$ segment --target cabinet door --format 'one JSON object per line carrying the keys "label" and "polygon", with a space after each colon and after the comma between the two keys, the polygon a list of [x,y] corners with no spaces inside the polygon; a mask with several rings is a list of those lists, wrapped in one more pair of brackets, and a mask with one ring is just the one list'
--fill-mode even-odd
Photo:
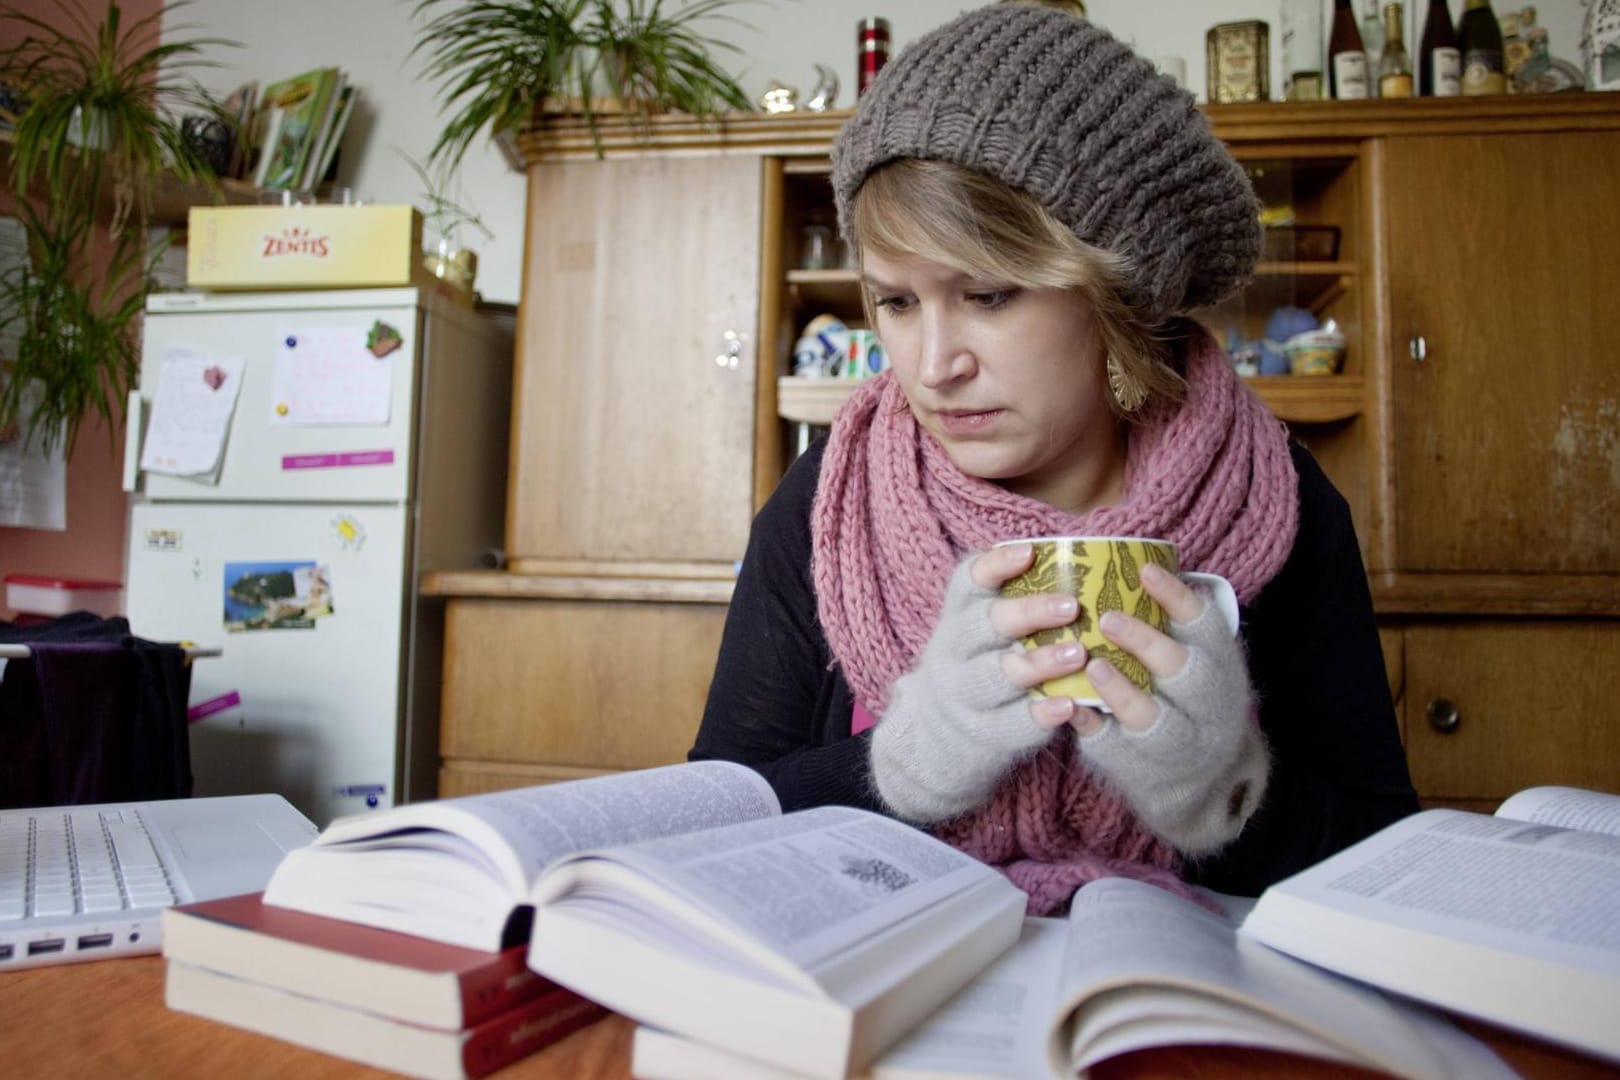
{"label": "cabinet door", "polygon": [[1404,630],[1404,722],[1407,752],[1415,786],[1425,800],[1492,810],[1497,802],[1521,788],[1538,784],[1562,784],[1620,792],[1620,725],[1610,722],[1620,691],[1620,670],[1613,661],[1620,652],[1620,622],[1538,621],[1451,621],[1409,624]]}
{"label": "cabinet door", "polygon": [[[1384,139],[1376,145],[1378,208],[1390,320],[1383,345],[1392,368],[1395,568],[1408,571],[1612,573],[1620,567],[1620,367],[1614,313],[1620,290],[1620,202],[1614,191],[1620,163],[1620,131]],[[1427,359],[1413,360],[1408,343],[1421,335]]]}
{"label": "cabinet door", "polygon": [[716,661],[726,610],[721,604],[568,600],[455,598],[447,604],[445,669],[440,732],[441,755],[447,770],[476,766],[547,766],[551,778],[568,773],[646,768],[683,761],[694,740]]}
{"label": "cabinet door", "polygon": [[[755,156],[652,156],[539,164],[530,168],[527,251],[518,350],[508,520],[509,555],[520,570],[524,560],[730,564],[743,554],[753,509],[755,358],[760,252],[761,163]],[[725,363],[729,332],[740,335],[740,352]]]}

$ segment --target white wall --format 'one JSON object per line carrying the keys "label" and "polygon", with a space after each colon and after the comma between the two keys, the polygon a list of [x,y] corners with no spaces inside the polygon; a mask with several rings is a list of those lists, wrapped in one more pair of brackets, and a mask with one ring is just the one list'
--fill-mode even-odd
{"label": "white wall", "polygon": [[[222,94],[250,77],[262,84],[317,66],[341,65],[361,91],[360,107],[345,139],[339,180],[376,202],[421,202],[421,185],[392,147],[423,161],[441,123],[434,87],[421,81],[422,58],[408,56],[416,40],[410,0],[193,0],[169,17],[198,33],[231,38],[244,47],[212,53],[225,66],[203,74],[210,88]],[[837,105],[853,105],[856,21],[881,14],[891,23],[896,49],[957,13],[981,5],[953,0],[759,0],[736,9],[752,28],[718,25],[718,34],[744,50],[730,61],[744,86],[755,99],[773,78],[807,93],[815,80],[814,63],[823,62],[837,71],[842,85]],[[1281,97],[1280,0],[1086,0],[1089,16],[1148,57],[1179,56],[1186,61],[1189,86],[1203,98],[1205,33],[1215,23],[1260,18],[1271,25],[1273,97]],[[497,237],[480,243],[479,289],[488,300],[515,301],[520,293],[524,183],[492,146],[480,142],[470,152],[461,170],[459,200],[482,215]],[[1552,54],[1579,64],[1579,34],[1583,13],[1582,0],[1546,0],[1536,5],[1539,22],[1548,28]],[[1408,42],[1415,40],[1426,0],[1408,3]],[[1465,0],[1450,0],[1455,19]],[[1326,26],[1332,0],[1322,0]],[[1354,0],[1359,13],[1368,0]],[[1498,15],[1511,7],[1499,2]]]}

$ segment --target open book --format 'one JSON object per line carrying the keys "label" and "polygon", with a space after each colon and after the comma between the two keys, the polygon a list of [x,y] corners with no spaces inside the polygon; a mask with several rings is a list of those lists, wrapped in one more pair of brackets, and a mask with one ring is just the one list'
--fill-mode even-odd
{"label": "open book", "polygon": [[1503,803],[1494,816],[1434,809],[1410,817],[1267,890],[1240,929],[1245,937],[1377,986],[1620,1062],[1620,796],[1547,786],[1523,791]]}
{"label": "open book", "polygon": [[832,806],[782,816],[766,783],[749,769],[712,761],[395,809],[333,823],[311,846],[289,853],[266,888],[264,902],[491,950],[531,928],[529,968],[627,1016],[811,1076],[834,1078],[862,1068],[1014,943],[1027,898],[994,869],[909,826],[867,811]]}
{"label": "open book", "polygon": [[[1232,920],[1153,886],[1127,879],[1104,879],[1081,888],[1066,919],[1026,919],[1019,942],[868,1069],[870,1080],[1071,1077],[1121,1053],[1159,1046],[1232,1045],[1290,1052],[1410,1077],[1487,1079],[1514,1075],[1483,1044],[1422,1007],[1400,1001],[1237,937]],[[710,1043],[644,1025],[635,1034],[632,1072],[642,1080],[790,1080],[805,1075],[792,1066],[772,1068]]]}
{"label": "open book", "polygon": [[545,867],[574,852],[666,835],[695,832],[720,825],[780,816],[779,804],[768,784],[754,771],[731,763],[705,762],[397,807],[333,821],[310,846],[289,853],[277,867],[264,893],[264,903],[492,952],[527,940],[531,888]]}

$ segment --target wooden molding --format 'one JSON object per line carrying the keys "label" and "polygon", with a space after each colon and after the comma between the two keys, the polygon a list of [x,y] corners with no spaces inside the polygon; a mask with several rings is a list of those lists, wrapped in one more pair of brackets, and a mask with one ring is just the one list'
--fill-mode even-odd
{"label": "wooden molding", "polygon": [[735,584],[732,580],[655,577],[562,576],[510,571],[440,571],[426,575],[421,583],[424,595],[457,598],[524,600],[610,600],[658,603],[728,604]]}
{"label": "wooden molding", "polygon": [[1620,576],[1596,575],[1510,575],[1382,572],[1374,571],[1368,575],[1375,608],[1380,615],[1461,615],[1527,617],[1620,617]]}

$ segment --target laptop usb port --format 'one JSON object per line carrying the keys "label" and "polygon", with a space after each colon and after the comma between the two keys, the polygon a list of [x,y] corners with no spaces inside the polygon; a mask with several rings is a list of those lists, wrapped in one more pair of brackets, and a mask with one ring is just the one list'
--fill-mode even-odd
{"label": "laptop usb port", "polygon": [[77,940],[77,949],[82,950],[109,947],[113,942],[114,936],[111,932],[80,936]]}
{"label": "laptop usb port", "polygon": [[29,956],[33,956],[64,951],[65,943],[64,939],[49,939],[30,942],[27,951]]}

